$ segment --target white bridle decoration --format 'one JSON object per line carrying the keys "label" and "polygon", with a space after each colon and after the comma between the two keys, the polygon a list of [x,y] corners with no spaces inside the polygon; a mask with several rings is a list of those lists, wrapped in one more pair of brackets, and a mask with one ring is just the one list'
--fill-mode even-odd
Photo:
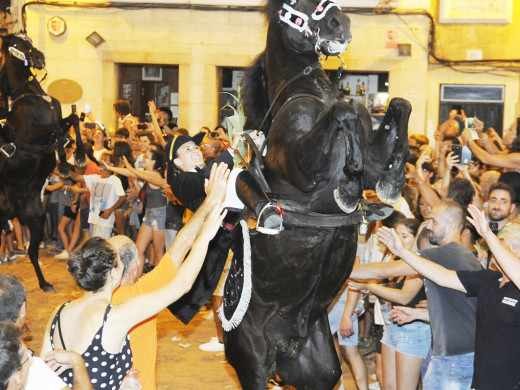
{"label": "white bridle decoration", "polygon": [[27,66],[28,66],[28,61],[24,53],[21,51],[12,46],[8,48],[9,53],[14,57],[22,61],[24,61],[24,65]]}
{"label": "white bridle decoration", "polygon": [[332,7],[336,7],[341,10],[341,8],[336,4],[335,0],[323,0],[317,5],[316,9],[312,15],[311,14],[312,19],[317,21],[322,19],[326,14]]}
{"label": "white bridle decoration", "polygon": [[[301,12],[296,10],[288,4],[284,3],[279,13],[280,20],[300,32],[302,32],[308,37],[314,35],[308,24],[309,16]],[[312,19],[318,21],[324,18],[327,13],[331,8],[335,7],[341,10],[341,8],[336,4],[336,0],[321,0],[312,14]],[[293,0],[290,3],[293,4],[297,2]]]}
{"label": "white bridle decoration", "polygon": [[[294,28],[298,31],[312,34],[308,25],[308,19],[309,19],[308,15],[296,10],[287,4],[285,2],[283,5],[283,9],[279,11],[280,19],[283,22]],[[297,17],[293,22],[293,16]]]}

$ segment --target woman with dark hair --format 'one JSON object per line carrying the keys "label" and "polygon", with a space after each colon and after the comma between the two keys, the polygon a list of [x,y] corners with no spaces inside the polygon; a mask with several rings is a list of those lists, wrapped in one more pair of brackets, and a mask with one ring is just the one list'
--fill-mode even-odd
{"label": "woman with dark hair", "polygon": [[[161,186],[156,185],[147,181],[144,185],[142,190],[145,195],[145,214],[137,237],[136,244],[139,254],[139,258],[142,266],[144,267],[146,249],[151,242],[153,246],[154,257],[149,259],[149,265],[153,267],[157,265],[163,256],[165,251],[165,224],[167,200],[163,195]],[[165,161],[165,157],[163,153],[150,149],[144,155],[142,166],[145,174],[160,180],[164,179]],[[112,171],[119,175],[131,178],[138,178],[129,168],[112,167],[107,165],[107,169]],[[125,164],[125,156],[121,159]]]}
{"label": "woman with dark hair", "polygon": [[[427,355],[431,345],[431,332],[429,324],[418,321],[403,325],[399,325],[387,317],[389,310],[385,310],[383,314],[385,323],[382,341],[382,361],[384,388],[389,390],[402,389],[416,390],[419,381],[423,362]],[[358,290],[367,290],[387,301],[383,304],[389,308],[395,304],[409,307],[413,307],[422,300],[426,299],[422,277],[417,275],[401,277],[391,282],[391,287],[375,283],[367,283],[349,282],[349,287]],[[395,228],[407,248],[412,248],[421,222],[416,219],[406,218],[399,221]],[[396,258],[391,255],[392,260]]]}
{"label": "woman with dark hair", "polygon": [[[132,365],[132,353],[129,346],[128,333],[132,327],[156,314],[189,291],[203,264],[209,243],[218,229],[225,215],[222,211],[222,201],[229,172],[225,167],[214,167],[207,187],[209,192],[205,210],[213,210],[207,218],[202,229],[192,247],[189,255],[180,267],[175,277],[166,285],[150,293],[127,299],[118,304],[111,305],[112,294],[121,283],[124,267],[115,249],[105,239],[94,237],[84,243],[80,249],[74,252],[68,262],[68,269],[77,283],[86,292],[79,299],[66,303],[55,311],[48,322],[42,348],[41,355],[55,348],[61,348],[82,354],[94,390],[102,389],[117,390]],[[74,379],[71,371],[65,371],[59,375],[70,387]]]}

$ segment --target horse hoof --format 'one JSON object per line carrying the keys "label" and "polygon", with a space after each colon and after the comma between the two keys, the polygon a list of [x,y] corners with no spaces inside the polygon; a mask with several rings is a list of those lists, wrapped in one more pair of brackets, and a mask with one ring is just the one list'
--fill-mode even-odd
{"label": "horse hoof", "polygon": [[355,199],[354,202],[349,203],[345,202],[346,198],[345,196],[341,196],[338,188],[333,191],[334,199],[336,203],[341,210],[347,214],[349,214],[353,212],[357,209],[359,203],[359,199]]}
{"label": "horse hoof", "polygon": [[47,282],[44,283],[44,284],[39,287],[45,292],[48,293],[56,293],[55,289],[54,289],[53,285]]}
{"label": "horse hoof", "polygon": [[400,187],[395,186],[389,183],[384,180],[380,180],[376,185],[376,192],[380,200],[384,203],[390,204],[394,204],[398,202],[401,197],[401,191]]}

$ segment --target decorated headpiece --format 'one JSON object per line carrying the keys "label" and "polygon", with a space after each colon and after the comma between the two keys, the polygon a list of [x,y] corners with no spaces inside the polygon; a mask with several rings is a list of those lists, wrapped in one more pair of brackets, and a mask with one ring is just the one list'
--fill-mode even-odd
{"label": "decorated headpiece", "polygon": [[[282,7],[279,11],[280,20],[299,31],[304,32],[306,37],[312,36],[313,34],[308,24],[309,16],[291,7],[298,1],[294,0],[290,0],[290,5],[284,2]],[[341,9],[337,4],[335,0],[321,0],[314,11],[311,16],[312,20],[318,21],[325,17],[325,16],[330,9],[334,7]]]}

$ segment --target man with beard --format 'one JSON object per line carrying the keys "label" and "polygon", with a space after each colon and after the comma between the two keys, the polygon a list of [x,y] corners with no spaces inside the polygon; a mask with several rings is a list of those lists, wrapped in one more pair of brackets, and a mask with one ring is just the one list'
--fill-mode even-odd
{"label": "man with beard", "polygon": [[487,212],[490,222],[496,222],[498,225],[498,232],[511,220],[512,215],[514,219],[515,205],[515,190],[508,184],[501,182],[497,182],[490,187],[489,194],[489,198]]}
{"label": "man with beard", "polygon": [[472,388],[478,390],[504,390],[517,389],[520,382],[520,373],[518,369],[520,362],[520,341],[517,336],[520,326],[520,289],[519,267],[520,263],[520,223],[514,222],[506,225],[498,238],[490,231],[485,214],[472,204],[467,208],[472,218],[468,220],[474,225],[478,233],[486,240],[494,257],[495,270],[467,271],[453,271],[420,257],[406,249],[395,232],[389,229],[383,229],[378,233],[379,239],[387,245],[391,252],[398,255],[423,275],[443,287],[456,290],[478,299],[476,319],[475,356]]}
{"label": "man with beard", "polygon": [[[428,312],[432,330],[433,343],[431,359],[423,380],[423,390],[442,389],[470,389],[473,371],[476,307],[477,299],[467,297],[465,293],[442,287],[425,277],[425,284],[428,303]],[[465,211],[458,203],[451,201],[441,201],[433,207],[426,223],[430,243],[439,246],[420,251],[418,256],[410,252],[414,256],[425,261],[429,260],[450,270],[461,271],[478,271],[482,269],[478,260],[461,242],[461,233],[465,225]],[[402,259],[387,263],[372,263],[353,268],[351,279],[378,279],[415,274],[419,273]]]}

